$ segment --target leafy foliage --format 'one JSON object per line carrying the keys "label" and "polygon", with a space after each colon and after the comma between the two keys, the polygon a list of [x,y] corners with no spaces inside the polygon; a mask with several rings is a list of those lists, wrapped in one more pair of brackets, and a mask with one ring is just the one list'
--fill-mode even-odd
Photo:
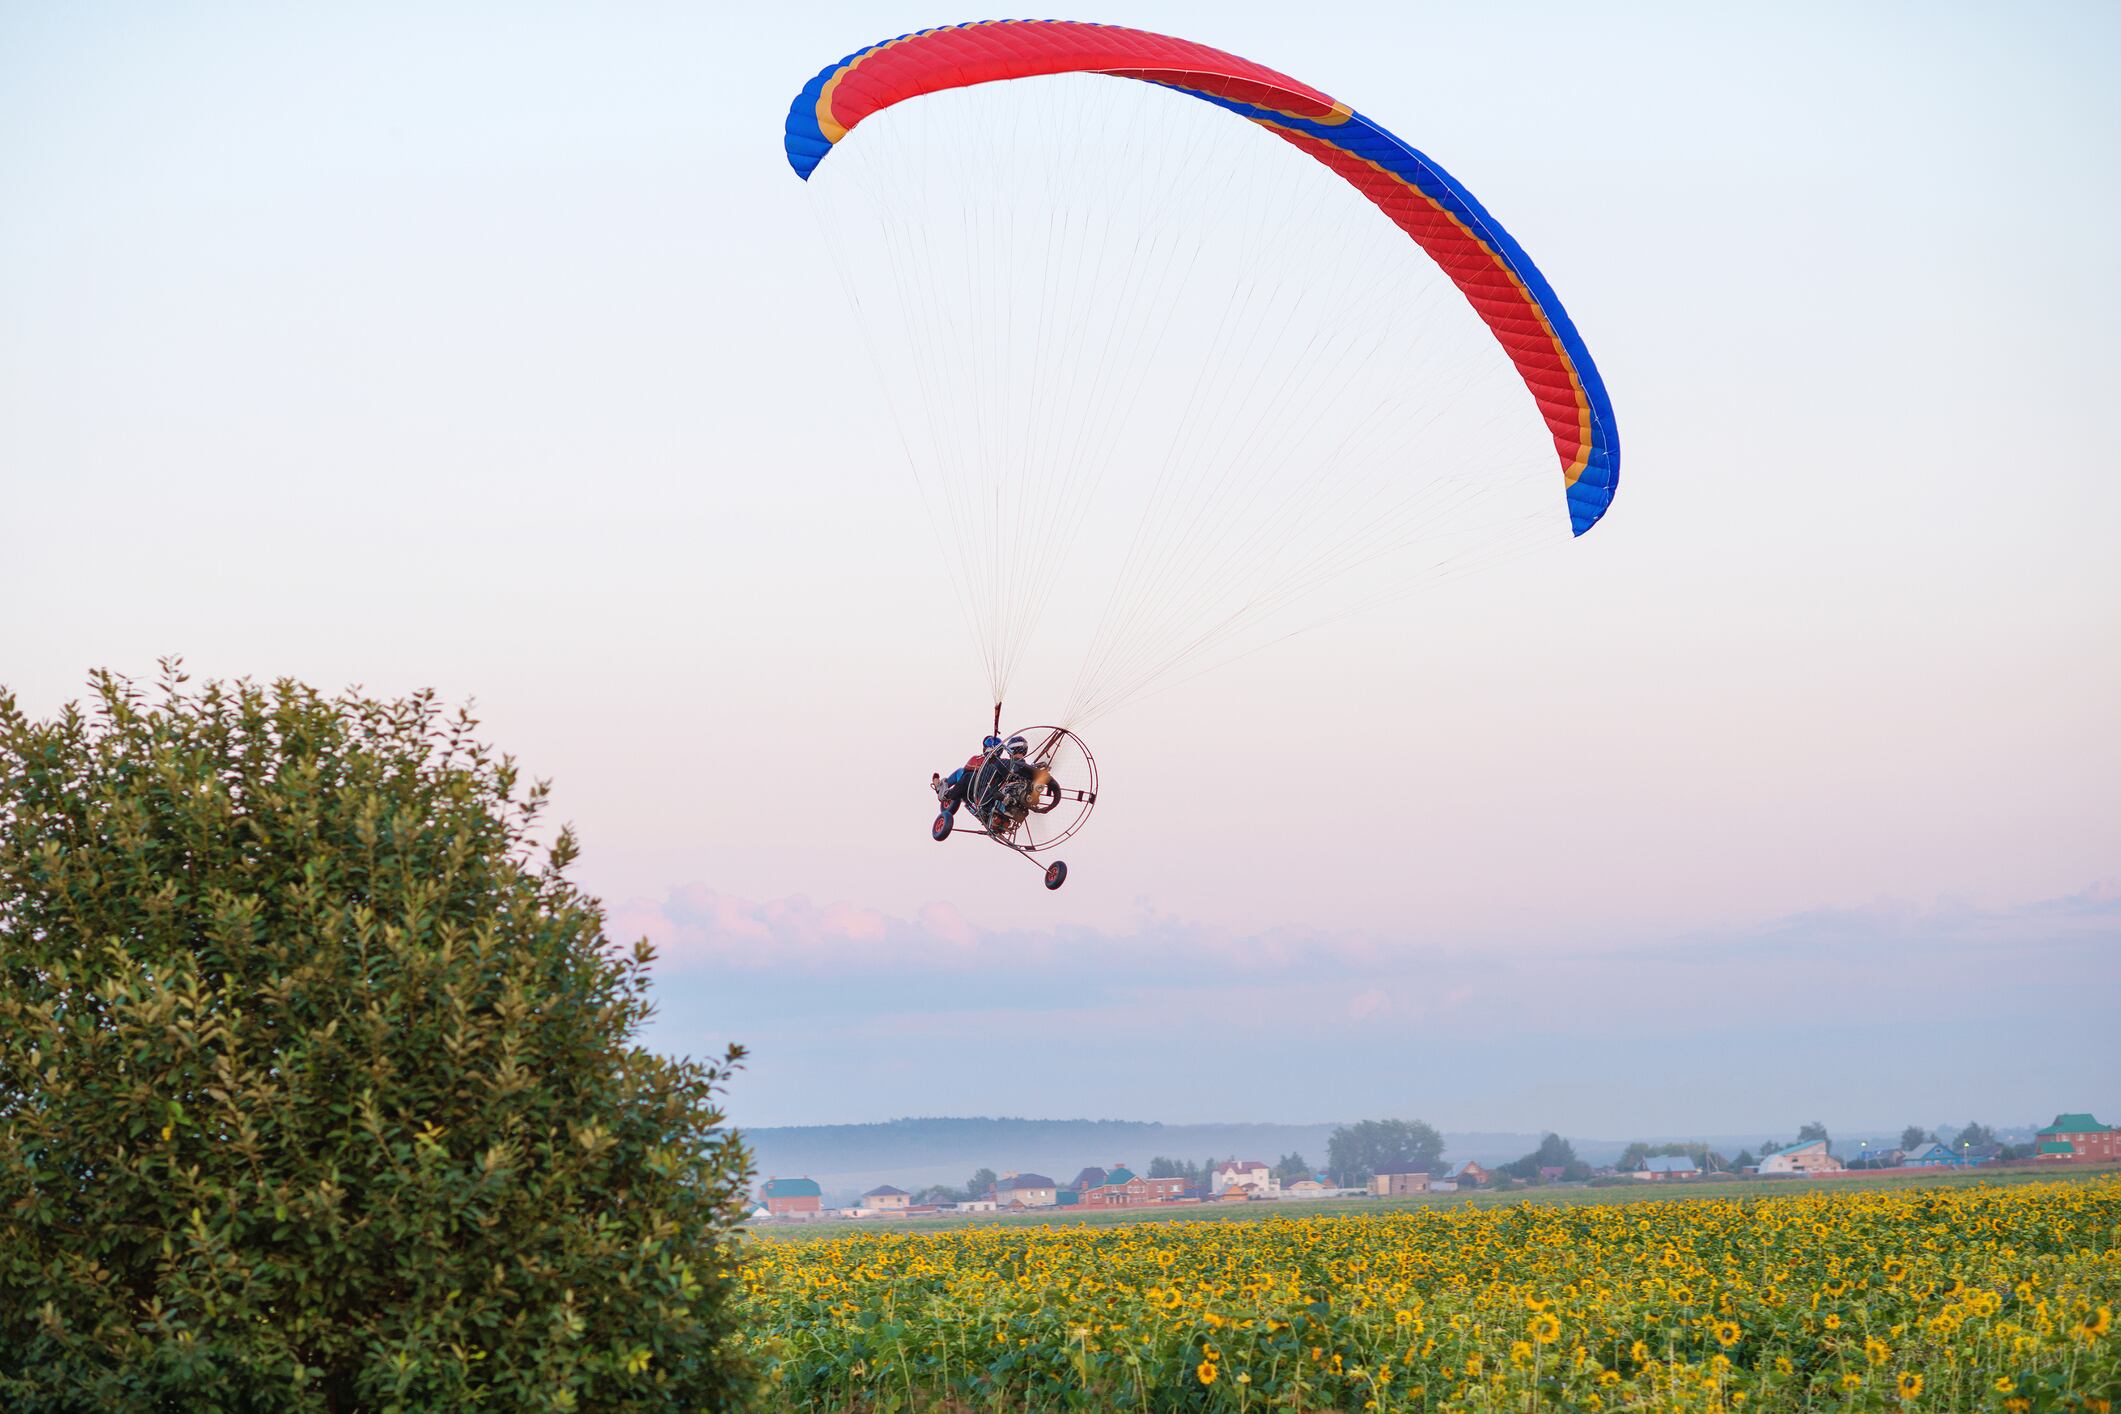
{"label": "leafy foliage", "polygon": [[1440,1171],[1444,1146],[1442,1136],[1426,1122],[1415,1120],[1367,1120],[1335,1130],[1329,1141],[1329,1168],[1342,1185],[1361,1185],[1379,1172]]}
{"label": "leafy foliage", "polygon": [[715,1099],[742,1051],[711,1067],[657,1058],[632,1043],[648,1015],[649,945],[608,952],[600,907],[565,877],[578,847],[563,829],[539,859],[536,832],[547,792],[475,740],[469,717],[444,718],[430,699],[325,698],[297,684],[188,687],[172,664],[156,701],[108,674],[95,679],[95,709],[34,723],[0,692],[0,1406],[13,1410],[671,1409],[730,1406],[746,1385],[732,1330],[732,1225],[748,1169]]}
{"label": "leafy foliage", "polygon": [[1919,1125],[1909,1125],[1904,1128],[1898,1146],[1904,1151],[1916,1150],[1932,1141],[1932,1135],[1926,1127]]}
{"label": "leafy foliage", "polygon": [[1562,1181],[1576,1182],[1589,1179],[1591,1167],[1579,1159],[1571,1143],[1557,1134],[1548,1132],[1534,1151],[1504,1166],[1502,1172],[1521,1180],[1537,1180],[1543,1168],[1557,1168],[1562,1170]]}
{"label": "leafy foliage", "polygon": [[1954,1148],[1962,1145],[1975,1148],[1985,1147],[1998,1143],[1992,1128],[1979,1122],[1971,1122],[1956,1134],[1953,1139]]}

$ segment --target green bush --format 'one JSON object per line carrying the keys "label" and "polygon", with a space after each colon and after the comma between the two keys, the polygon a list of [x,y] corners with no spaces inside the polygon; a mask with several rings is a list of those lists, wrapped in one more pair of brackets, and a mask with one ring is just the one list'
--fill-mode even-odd
{"label": "green bush", "polygon": [[633,1043],[647,1017],[648,944],[608,948],[599,905],[565,877],[577,848],[570,831],[536,843],[545,796],[431,700],[327,699],[295,683],[188,686],[172,664],[154,697],[100,674],[94,709],[33,723],[0,691],[0,1409],[17,1410],[725,1409],[749,1389],[734,1332],[736,1222],[749,1164],[715,1099],[742,1050],[711,1066],[660,1059]]}

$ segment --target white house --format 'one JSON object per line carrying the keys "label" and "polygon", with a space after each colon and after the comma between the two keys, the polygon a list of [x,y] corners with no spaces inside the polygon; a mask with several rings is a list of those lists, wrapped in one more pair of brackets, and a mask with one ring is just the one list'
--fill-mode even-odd
{"label": "white house", "polygon": [[1759,1164],[1758,1171],[1761,1175],[1786,1174],[1812,1174],[1843,1171],[1844,1164],[1829,1152],[1827,1142],[1821,1139],[1800,1144],[1764,1157]]}
{"label": "white house", "polygon": [[1279,1193],[1281,1185],[1278,1177],[1268,1165],[1258,1161],[1239,1161],[1234,1159],[1216,1166],[1211,1176],[1211,1192],[1219,1195],[1232,1188],[1243,1188],[1249,1196],[1270,1197]]}

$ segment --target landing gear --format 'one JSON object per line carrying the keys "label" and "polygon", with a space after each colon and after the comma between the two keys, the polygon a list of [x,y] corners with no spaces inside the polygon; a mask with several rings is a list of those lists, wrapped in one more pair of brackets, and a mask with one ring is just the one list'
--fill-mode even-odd
{"label": "landing gear", "polygon": [[1065,861],[1055,861],[1044,870],[1044,887],[1050,891],[1059,889],[1065,883],[1068,871]]}
{"label": "landing gear", "polygon": [[951,812],[945,811],[937,815],[931,827],[931,838],[937,842],[944,842],[950,835],[953,828],[954,818]]}

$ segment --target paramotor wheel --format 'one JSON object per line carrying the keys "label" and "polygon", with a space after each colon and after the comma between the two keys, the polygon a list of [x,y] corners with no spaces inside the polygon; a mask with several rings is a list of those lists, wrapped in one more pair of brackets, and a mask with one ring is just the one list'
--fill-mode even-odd
{"label": "paramotor wheel", "polygon": [[945,841],[951,834],[954,822],[952,814],[946,811],[938,814],[931,827],[931,838],[938,842]]}
{"label": "paramotor wheel", "polygon": [[1067,875],[1067,866],[1065,862],[1056,860],[1044,870],[1044,887],[1050,891],[1059,889],[1065,882]]}

